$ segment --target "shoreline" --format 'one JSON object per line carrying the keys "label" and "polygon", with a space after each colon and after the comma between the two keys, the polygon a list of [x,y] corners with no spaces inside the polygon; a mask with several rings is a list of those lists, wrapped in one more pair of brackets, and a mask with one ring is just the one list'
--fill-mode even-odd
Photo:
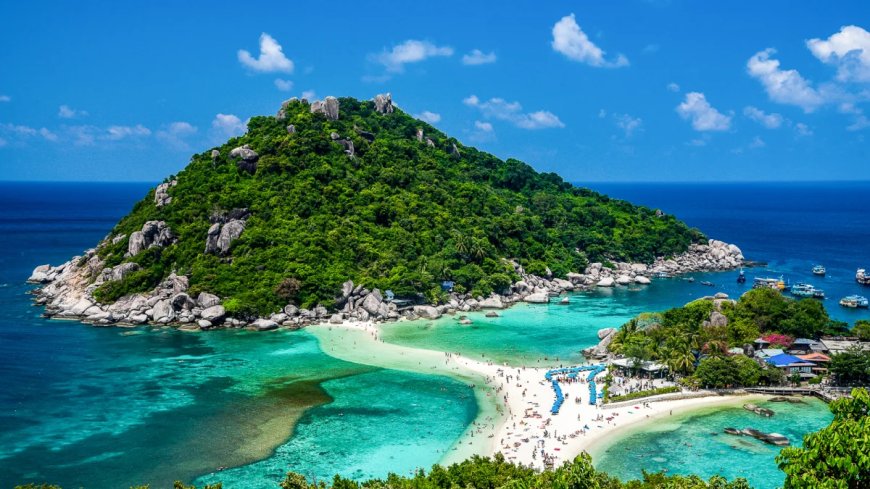
{"label": "shoreline", "polygon": [[[543,379],[547,368],[513,367],[428,349],[407,347],[383,342],[381,327],[372,323],[345,323],[339,324],[317,324],[308,329],[319,341],[324,352],[339,359],[391,369],[446,376],[466,382],[472,381],[479,412],[474,421],[441,458],[438,463],[445,465],[461,461],[473,455],[492,456],[500,452],[511,462],[540,469],[545,468],[542,452],[558,466],[585,451],[596,457],[618,439],[670,415],[711,407],[737,404],[766,397],[759,394],[720,395],[711,392],[710,396],[652,402],[647,408],[642,405],[649,399],[638,399],[636,403],[615,408],[588,404],[588,386],[583,382],[562,385],[566,398],[559,415],[549,414],[554,398],[551,384]],[[573,393],[580,393],[581,403],[573,402]]]}

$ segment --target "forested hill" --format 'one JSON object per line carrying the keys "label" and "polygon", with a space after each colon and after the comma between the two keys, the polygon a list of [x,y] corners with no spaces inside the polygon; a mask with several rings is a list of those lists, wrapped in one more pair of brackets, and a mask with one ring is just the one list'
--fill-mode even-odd
{"label": "forested hill", "polygon": [[[229,311],[266,313],[293,301],[305,308],[319,303],[330,307],[344,280],[395,291],[397,295],[423,294],[435,301],[442,280],[454,280],[458,290],[482,295],[504,288],[517,278],[505,258],[516,259],[530,273],[563,276],[570,271],[582,271],[589,261],[619,260],[645,262],[684,251],[704,236],[673,217],[570,185],[554,173],[539,173],[517,159],[502,160],[461,143],[395,107],[387,95],[371,102],[345,98],[313,102],[295,99],[284,103],[277,116],[252,117],[246,134],[192,157],[187,167],[146,196],[116,226],[97,251],[107,266],[126,271],[101,284],[94,296],[108,303],[128,293],[149,290],[172,272],[189,276],[191,293],[205,291],[220,295]],[[138,267],[116,267],[125,262],[137,263]]]}

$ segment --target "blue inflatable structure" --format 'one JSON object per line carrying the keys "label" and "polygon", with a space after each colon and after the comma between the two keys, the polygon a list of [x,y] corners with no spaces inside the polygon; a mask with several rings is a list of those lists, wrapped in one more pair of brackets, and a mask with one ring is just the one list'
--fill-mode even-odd
{"label": "blue inflatable structure", "polygon": [[601,364],[597,365],[592,365],[564,368],[548,370],[545,374],[545,379],[551,382],[555,395],[555,400],[551,410],[551,414],[558,414],[561,407],[564,402],[564,396],[558,381],[554,376],[560,375],[564,375],[571,380],[576,379],[580,372],[589,372],[587,379],[589,387],[590,398],[589,403],[595,405],[599,396],[594,378],[606,369],[606,365]]}

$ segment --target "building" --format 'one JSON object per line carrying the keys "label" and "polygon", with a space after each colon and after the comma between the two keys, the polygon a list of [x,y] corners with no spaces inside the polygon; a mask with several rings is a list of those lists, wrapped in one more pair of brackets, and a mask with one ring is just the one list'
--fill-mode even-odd
{"label": "building", "polygon": [[787,376],[798,374],[803,378],[811,378],[818,375],[812,371],[816,366],[814,362],[807,361],[795,356],[783,353],[766,359],[767,363],[775,367],[783,370]]}
{"label": "building", "polygon": [[854,348],[859,348],[863,350],[870,350],[870,342],[860,342],[857,338],[837,337],[825,337],[821,339],[821,341],[825,348],[825,352],[831,355],[841,353]]}
{"label": "building", "polygon": [[804,338],[797,338],[788,350],[791,353],[795,355],[802,354],[806,354],[814,352],[822,353],[828,351],[824,344],[815,340]]}
{"label": "building", "polygon": [[826,373],[831,360],[830,356],[817,352],[806,354],[796,356],[802,360],[814,363],[816,365],[812,369],[813,373],[820,375]]}
{"label": "building", "polygon": [[756,358],[763,359],[761,360],[766,360],[772,357],[783,354],[785,352],[781,349],[777,349],[766,348],[762,349],[758,349],[755,354]]}

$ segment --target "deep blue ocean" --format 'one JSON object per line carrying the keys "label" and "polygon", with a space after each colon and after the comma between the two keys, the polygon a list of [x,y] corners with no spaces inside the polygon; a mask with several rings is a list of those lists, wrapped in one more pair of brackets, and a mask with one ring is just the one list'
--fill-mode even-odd
{"label": "deep blue ocean", "polygon": [[[272,488],[285,470],[294,469],[322,478],[336,472],[357,477],[383,476],[387,467],[402,472],[430,465],[458,438],[477,410],[468,386],[450,379],[384,370],[339,361],[324,354],[308,332],[267,334],[220,332],[196,335],[149,328],[97,328],[70,322],[44,320],[31,304],[24,281],[37,264],[59,264],[97,243],[153,184],[0,183],[0,489],[22,482],[54,482],[68,487],[117,488],[146,482],[161,488],[175,478],[191,481],[224,466],[241,468],[223,473],[239,482],[224,487]],[[766,275],[813,283],[828,291],[826,306],[833,317],[849,322],[870,316],[867,310],[845,310],[836,301],[848,294],[870,295],[870,290],[853,282],[856,268],[870,268],[870,216],[866,202],[870,183],[800,184],[591,184],[593,190],[672,213],[708,235],[740,246],[748,259],[769,262],[768,269],[747,269],[747,276]],[[634,296],[625,318],[639,308],[655,310],[679,305],[714,289],[673,279],[667,286],[654,286]],[[628,292],[591,297],[582,307],[606,311],[619,305]],[[703,275],[732,296],[741,293],[733,272]],[[594,338],[595,325],[572,345],[573,352]],[[826,265],[829,276],[819,279],[809,273],[815,263]],[[535,354],[561,354],[540,341]]]}

